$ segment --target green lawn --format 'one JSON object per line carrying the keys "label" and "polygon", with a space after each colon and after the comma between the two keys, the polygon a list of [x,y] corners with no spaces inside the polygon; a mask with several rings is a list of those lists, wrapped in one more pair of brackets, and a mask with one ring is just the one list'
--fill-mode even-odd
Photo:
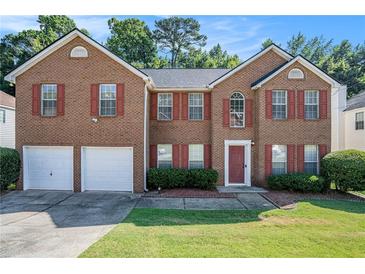
{"label": "green lawn", "polygon": [[308,201],[298,203],[297,208],[290,210],[273,210],[264,212],[256,211],[192,211],[148,209],[134,209],[126,219],[109,233],[82,253],[79,257],[365,257],[365,203],[338,201]]}

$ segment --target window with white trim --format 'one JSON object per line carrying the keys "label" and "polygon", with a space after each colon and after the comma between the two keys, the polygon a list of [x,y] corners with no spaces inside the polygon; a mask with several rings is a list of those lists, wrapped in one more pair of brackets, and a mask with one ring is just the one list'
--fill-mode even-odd
{"label": "window with white trim", "polygon": [[319,118],[319,94],[318,90],[305,90],[304,95],[304,115],[305,119],[310,120],[314,120]]}
{"label": "window with white trim", "polygon": [[201,93],[189,93],[189,120],[203,120],[203,94]]}
{"label": "window with white trim", "polygon": [[318,146],[316,145],[305,145],[304,148],[304,172],[310,174],[318,174]]}
{"label": "window with white trim", "polygon": [[295,69],[290,70],[288,74],[288,79],[304,79],[304,74],[302,70],[297,68],[293,68]]}
{"label": "window with white trim", "polygon": [[359,112],[355,114],[355,130],[364,130],[364,112]]}
{"label": "window with white trim", "polygon": [[245,126],[244,123],[244,106],[245,108],[244,99],[244,95],[239,92],[235,92],[231,95],[230,100],[230,127],[237,128],[242,128]]}
{"label": "window with white trim", "polygon": [[100,84],[100,101],[99,106],[100,112],[100,116],[115,116],[116,114],[116,84]]}
{"label": "window with white trim", "polygon": [[6,113],[5,109],[0,109],[0,123],[5,123],[6,121]]}
{"label": "window with white trim", "polygon": [[158,120],[172,120],[172,94],[170,93],[159,93],[158,96]]}
{"label": "window with white trim", "polygon": [[201,144],[190,144],[189,147],[189,168],[192,169],[200,168],[204,168],[204,146]]}
{"label": "window with white trim", "polygon": [[158,168],[171,168],[172,166],[172,145],[170,144],[159,144],[157,147],[157,162]]}
{"label": "window with white trim", "polygon": [[42,116],[56,116],[57,112],[57,85],[55,84],[42,84],[41,87],[41,112]]}
{"label": "window with white trim", "polygon": [[278,120],[280,120],[287,119],[287,91],[285,90],[273,90],[272,93],[272,118]]}
{"label": "window with white trim", "polygon": [[78,46],[74,47],[71,51],[70,56],[72,58],[84,58],[88,57],[88,52],[86,48],[82,46]]}
{"label": "window with white trim", "polygon": [[274,175],[278,175],[287,173],[287,146],[285,145],[273,145],[272,148],[272,174]]}

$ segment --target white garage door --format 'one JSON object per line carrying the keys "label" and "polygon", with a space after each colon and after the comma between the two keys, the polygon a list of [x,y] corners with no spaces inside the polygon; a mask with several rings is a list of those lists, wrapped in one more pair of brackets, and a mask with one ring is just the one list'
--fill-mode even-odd
{"label": "white garage door", "polygon": [[23,149],[24,181],[24,189],[37,189],[60,190],[73,190],[73,147],[43,146],[25,146]]}
{"label": "white garage door", "polygon": [[129,147],[82,147],[82,190],[94,190],[117,191],[133,191],[133,148]]}

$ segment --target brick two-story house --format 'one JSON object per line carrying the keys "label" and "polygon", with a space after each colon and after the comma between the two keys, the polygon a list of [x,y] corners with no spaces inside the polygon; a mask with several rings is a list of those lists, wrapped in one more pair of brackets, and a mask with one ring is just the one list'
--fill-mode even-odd
{"label": "brick two-story house", "polygon": [[23,160],[23,170],[17,189],[54,189],[80,191],[89,190],[146,191],[146,173],[150,167],[213,168],[219,172],[219,185],[264,185],[267,175],[291,172],[318,172],[320,158],[329,151],[338,148],[338,133],[343,129],[338,116],[346,96],[346,87],[340,84],[301,56],[294,57],[275,45],[271,45],[233,69],[136,69],[78,30],[74,30],[58,40],[7,75],[6,80],[16,84],[16,146]]}

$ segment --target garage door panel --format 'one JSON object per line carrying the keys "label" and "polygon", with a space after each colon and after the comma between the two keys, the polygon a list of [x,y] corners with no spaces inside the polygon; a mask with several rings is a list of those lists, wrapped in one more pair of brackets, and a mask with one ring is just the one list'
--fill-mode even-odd
{"label": "garage door panel", "polygon": [[108,148],[106,147],[83,147],[82,152],[82,168],[83,176],[82,181],[84,190],[100,190],[123,191],[133,191],[133,148],[117,147]]}

